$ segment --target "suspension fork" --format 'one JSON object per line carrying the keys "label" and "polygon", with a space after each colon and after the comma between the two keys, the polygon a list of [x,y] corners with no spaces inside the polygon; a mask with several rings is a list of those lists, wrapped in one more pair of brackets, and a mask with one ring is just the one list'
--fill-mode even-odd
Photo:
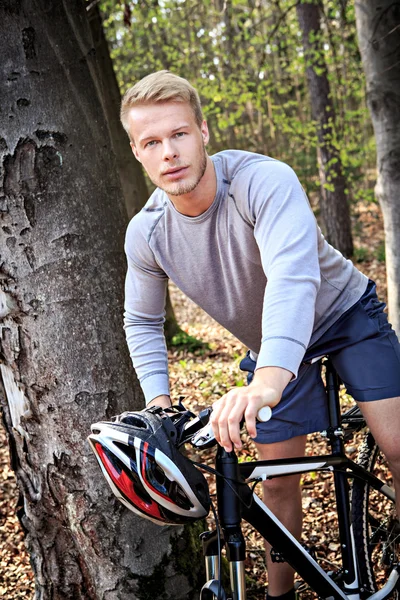
{"label": "suspension fork", "polygon": [[[201,534],[200,537],[202,544],[203,554],[205,562],[206,578],[207,581],[218,579],[220,568],[220,555],[218,545],[218,535],[216,530],[211,531],[206,531]],[[221,550],[224,544],[224,540],[221,538]]]}
{"label": "suspension fork", "polygon": [[232,600],[246,600],[245,571],[244,564],[246,551],[245,542],[241,528],[241,511],[240,490],[241,484],[236,483],[242,478],[239,473],[237,456],[234,451],[230,452],[226,452],[222,447],[218,447],[216,462],[216,469],[222,476],[217,476],[217,485],[218,513],[221,525],[223,531],[230,571],[230,576],[232,596]]}

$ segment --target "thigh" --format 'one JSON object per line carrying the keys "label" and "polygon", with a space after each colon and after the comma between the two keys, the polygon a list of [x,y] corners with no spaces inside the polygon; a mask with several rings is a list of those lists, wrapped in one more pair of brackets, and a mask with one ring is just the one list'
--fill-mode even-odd
{"label": "thigh", "polygon": [[387,315],[383,311],[384,304],[379,302],[376,296],[366,304],[360,306],[353,319],[352,326],[358,331],[358,340],[355,335],[351,344],[337,352],[331,353],[332,362],[350,395],[357,401],[362,403],[392,398],[400,396],[400,345],[396,335],[387,319]]}

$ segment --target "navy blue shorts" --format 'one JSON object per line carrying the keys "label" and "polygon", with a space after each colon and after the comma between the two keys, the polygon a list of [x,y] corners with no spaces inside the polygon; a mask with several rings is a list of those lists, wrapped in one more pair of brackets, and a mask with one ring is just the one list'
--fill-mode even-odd
{"label": "navy blue shorts", "polygon": [[[296,379],[287,385],[280,402],[272,411],[272,417],[269,422],[257,424],[257,443],[270,443],[287,440],[293,437],[326,429],[329,423],[326,397],[321,376],[321,361],[310,363],[313,358],[329,355],[336,370],[350,395],[359,402],[364,402],[400,396],[400,345],[396,335],[383,311],[386,305],[377,298],[375,282],[369,281],[366,291],[357,303],[347,311],[327,330],[323,336],[308,348]],[[240,362],[240,369],[249,372],[248,383],[252,380],[256,363],[248,355]]]}

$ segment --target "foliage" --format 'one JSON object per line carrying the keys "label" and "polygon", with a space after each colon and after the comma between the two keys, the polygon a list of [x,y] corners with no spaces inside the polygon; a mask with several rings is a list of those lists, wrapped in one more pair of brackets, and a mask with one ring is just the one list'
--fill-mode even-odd
{"label": "foliage", "polygon": [[173,336],[168,345],[171,348],[179,349],[180,348],[186,348],[189,352],[193,352],[201,350],[209,350],[209,345],[194,337],[182,330],[180,330],[177,334]]}
{"label": "foliage", "polygon": [[[310,116],[310,106],[306,82],[304,53],[293,0],[251,0],[245,3],[240,0],[204,0],[200,3],[195,0],[134,0],[122,5],[110,0],[102,0],[105,28],[120,86],[123,92],[133,83],[150,72],[166,68],[189,79],[199,90],[211,132],[210,149],[211,153],[230,147],[263,153],[287,162],[296,170],[309,193],[319,188],[316,154],[317,141],[314,124]],[[373,137],[365,101],[364,80],[357,44],[353,4],[342,0],[324,0],[322,29],[324,58],[327,66],[337,120],[335,139],[343,164],[351,198],[360,199],[367,190],[363,185],[365,169],[375,164],[375,153]]]}
{"label": "foliage", "polygon": [[368,259],[369,255],[369,250],[364,245],[354,249],[354,261],[357,263],[365,262]]}
{"label": "foliage", "polygon": [[374,253],[375,256],[378,261],[384,263],[386,259],[386,255],[385,244],[383,240],[382,242],[380,242]]}

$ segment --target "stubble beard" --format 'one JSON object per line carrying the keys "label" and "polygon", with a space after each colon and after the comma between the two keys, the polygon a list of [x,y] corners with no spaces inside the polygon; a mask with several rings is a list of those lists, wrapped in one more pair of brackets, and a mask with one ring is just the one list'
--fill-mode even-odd
{"label": "stubble beard", "polygon": [[158,184],[158,186],[170,196],[179,196],[187,194],[191,192],[196,188],[203,177],[207,167],[207,155],[204,143],[203,143],[201,162],[199,166],[199,170],[197,176],[194,181],[190,182],[178,182],[170,189],[166,186],[162,186]]}

